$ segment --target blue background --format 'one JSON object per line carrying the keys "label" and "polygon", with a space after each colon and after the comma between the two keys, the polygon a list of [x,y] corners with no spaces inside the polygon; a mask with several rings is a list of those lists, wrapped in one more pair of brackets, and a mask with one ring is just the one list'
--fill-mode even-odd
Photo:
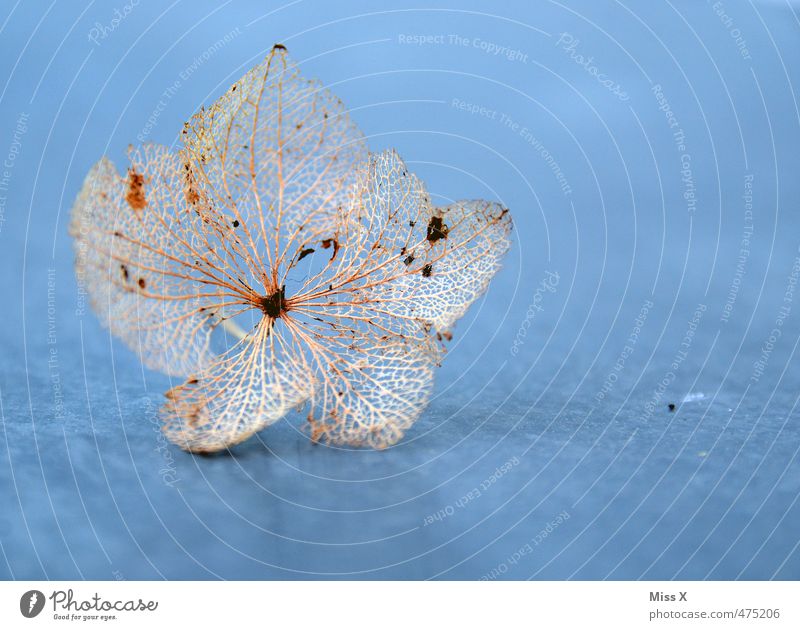
{"label": "blue background", "polygon": [[[721,4],[696,0],[482,2],[163,2],[6,3],[0,10],[0,158],[13,151],[0,206],[0,419],[0,577],[30,579],[283,578],[799,579],[800,575],[800,439],[798,393],[800,324],[798,200],[800,196],[800,111],[795,90],[800,83],[800,8],[787,2],[727,1]],[[276,41],[285,44],[306,75],[318,78],[341,97],[375,151],[394,146],[428,185],[436,200],[481,197],[504,202],[515,217],[514,245],[489,292],[458,325],[430,407],[402,443],[385,452],[339,450],[311,445],[292,416],[223,456],[194,457],[164,443],[154,414],[170,379],[146,370],[80,306],[66,226],[72,202],[89,167],[104,153],[123,166],[126,147],[139,137],[174,145],[183,122],[261,60]],[[680,151],[654,92],[659,84],[686,139]],[[592,67],[623,91],[624,100],[600,83]],[[442,36],[424,45],[408,43],[413,35]],[[549,272],[559,276],[551,291],[540,289]],[[457,107],[461,102],[485,108],[483,115]]]}

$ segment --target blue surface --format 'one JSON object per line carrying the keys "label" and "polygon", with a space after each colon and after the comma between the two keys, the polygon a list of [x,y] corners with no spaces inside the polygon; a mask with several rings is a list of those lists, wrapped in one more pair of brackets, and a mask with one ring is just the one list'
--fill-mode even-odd
{"label": "blue surface", "polygon": [[[327,3],[305,0],[286,4],[140,1],[112,29],[113,3],[5,3],[0,11],[0,155],[16,152],[0,183],[0,255],[3,307],[0,322],[0,577],[29,579],[272,578],[359,577],[363,578],[800,579],[799,292],[800,111],[794,90],[800,83],[800,9],[785,2],[726,2],[720,16],[713,2],[650,0],[615,2],[459,3]],[[65,225],[73,199],[89,166],[105,153],[121,165],[126,146],[141,137],[171,145],[188,115],[217,96],[279,41],[285,44],[307,74],[319,78],[343,99],[375,150],[395,146],[438,199],[486,197],[511,207],[516,226],[514,247],[487,295],[458,326],[430,408],[401,444],[385,452],[346,451],[311,445],[298,431],[301,417],[290,417],[224,456],[194,457],[163,443],[154,414],[170,379],[147,371],[81,307]],[[421,45],[408,43],[411,35],[443,36]]]}

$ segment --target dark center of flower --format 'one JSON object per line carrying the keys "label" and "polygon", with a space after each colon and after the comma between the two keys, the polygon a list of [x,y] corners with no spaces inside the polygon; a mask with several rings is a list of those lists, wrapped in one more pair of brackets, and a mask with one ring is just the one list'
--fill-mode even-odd
{"label": "dark center of flower", "polygon": [[261,297],[259,304],[263,312],[268,316],[272,318],[279,318],[286,309],[285,290],[285,285],[271,294]]}

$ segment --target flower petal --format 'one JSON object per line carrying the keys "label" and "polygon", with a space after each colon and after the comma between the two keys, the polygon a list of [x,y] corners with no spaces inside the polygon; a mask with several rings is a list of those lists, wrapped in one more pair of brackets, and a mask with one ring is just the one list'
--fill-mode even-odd
{"label": "flower petal", "polygon": [[224,268],[228,265],[221,257],[225,250],[208,238],[209,227],[200,214],[201,200],[197,196],[193,205],[187,198],[181,165],[177,157],[161,146],[148,145],[131,154],[131,164],[126,177],[120,176],[111,162],[104,158],[90,170],[73,208],[70,231],[74,239],[77,278],[104,324],[138,354],[146,366],[174,375],[185,375],[209,360],[209,318],[229,305],[240,305],[246,302],[244,290]]}
{"label": "flower petal", "polygon": [[[510,220],[507,211],[488,202],[466,202],[443,208],[433,208],[422,183],[409,171],[394,151],[372,156],[361,170],[351,203],[342,209],[337,236],[341,253],[334,265],[326,266],[297,296],[290,297],[290,316],[295,311],[296,325],[309,347],[317,346],[316,360],[323,390],[314,400],[309,420],[313,438],[340,444],[365,445],[382,448],[396,442],[421,413],[430,395],[433,369],[441,357],[441,350],[433,343],[430,332],[433,327],[444,334],[488,285],[509,245]],[[310,322],[300,322],[299,316],[310,318]]]}
{"label": "flower petal", "polygon": [[303,325],[295,320],[291,324],[298,340],[303,340],[310,351],[310,358],[316,365],[318,387],[311,399],[311,408],[308,418],[312,440],[333,444],[385,448],[397,442],[411,425],[417,420],[428,403],[433,387],[433,372],[438,353],[429,336],[422,330],[417,338],[392,334],[385,326],[391,324],[387,317],[374,314],[369,321],[347,317],[325,319],[316,326]]}
{"label": "flower petal", "polygon": [[465,201],[443,207],[433,207],[423,183],[410,172],[395,151],[371,156],[368,164],[362,168],[351,204],[342,210],[339,241],[343,253],[336,267],[314,279],[304,291],[306,296],[318,296],[329,304],[349,300],[366,310],[390,314],[398,321],[423,320],[445,334],[486,289],[491,279],[500,267],[500,260],[510,247],[511,217],[507,210],[498,204],[485,201]]}
{"label": "flower petal", "polygon": [[407,266],[408,272],[390,283],[378,286],[373,294],[378,296],[396,312],[420,317],[431,323],[439,333],[448,333],[454,324],[485,291],[489,283],[500,268],[500,262],[510,246],[511,217],[507,210],[497,203],[480,200],[471,200],[434,208],[423,222],[428,232],[447,233],[434,242],[412,248],[406,251],[416,259]]}
{"label": "flower petal", "polygon": [[186,126],[183,133],[184,150],[199,180],[220,207],[226,206],[238,223],[253,257],[276,275],[282,264],[290,267],[299,262],[299,255],[310,243],[330,231],[337,218],[337,208],[346,202],[353,182],[357,164],[366,159],[367,151],[362,134],[349,118],[340,100],[316,82],[302,77],[282,46],[276,46],[263,62],[252,69],[208,109],[201,110]]}
{"label": "flower petal", "polygon": [[310,397],[314,386],[310,368],[304,357],[304,351],[289,337],[273,334],[271,320],[263,318],[253,333],[246,337],[202,371],[167,393],[168,401],[162,409],[165,435],[173,442],[191,452],[214,452],[228,448],[243,441],[258,431],[280,419],[294,407],[301,405]]}

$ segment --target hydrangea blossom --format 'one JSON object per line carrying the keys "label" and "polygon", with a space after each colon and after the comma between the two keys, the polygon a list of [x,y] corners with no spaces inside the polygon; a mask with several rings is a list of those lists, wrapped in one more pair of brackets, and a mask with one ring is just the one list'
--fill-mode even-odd
{"label": "hydrangea blossom", "polygon": [[[285,416],[292,408],[306,408],[311,439],[328,443],[383,448],[395,443],[420,416],[432,393],[434,368],[440,363],[454,324],[487,287],[510,243],[511,219],[507,209],[488,201],[464,201],[440,208],[432,204],[424,186],[393,150],[373,155],[339,100],[316,82],[302,77],[282,46],[276,45],[263,63],[252,69],[208,109],[202,109],[185,125],[179,151],[150,143],[130,152],[128,170],[122,175],[105,157],[90,170],[73,208],[71,231],[75,241],[77,271],[86,283],[92,304],[104,324],[151,368],[187,380],[167,392],[162,414],[167,438],[191,452],[211,452],[229,448]],[[215,351],[215,329],[230,342]]]}

